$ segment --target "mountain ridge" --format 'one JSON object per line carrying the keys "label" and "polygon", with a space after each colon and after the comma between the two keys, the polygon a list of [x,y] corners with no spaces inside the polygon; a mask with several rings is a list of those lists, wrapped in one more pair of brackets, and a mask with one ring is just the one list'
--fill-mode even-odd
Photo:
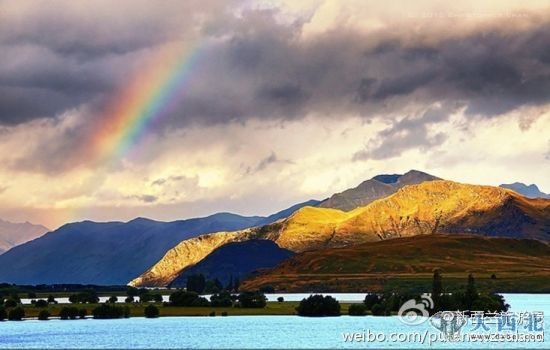
{"label": "mountain ridge", "polygon": [[498,187],[506,188],[514,191],[529,198],[539,198],[550,199],[550,194],[545,193],[540,190],[536,184],[527,185],[523,183],[519,182],[515,182],[510,184],[502,184]]}
{"label": "mountain ridge", "polygon": [[[141,276],[129,283],[135,286],[160,286],[170,281],[180,271],[189,265],[197,263],[214,249],[226,243],[251,239],[269,239],[275,241],[280,247],[299,253],[304,251],[346,246],[395,238],[440,233],[466,233],[487,236],[496,236],[550,240],[550,201],[542,199],[528,199],[510,190],[489,186],[463,184],[444,180],[433,180],[414,185],[407,185],[388,197],[376,200],[365,206],[346,212],[337,209],[305,206],[284,220],[260,227],[234,232],[225,232],[218,238],[216,233],[207,236],[181,242]],[[200,254],[192,249],[197,246],[201,246]]]}
{"label": "mountain ridge", "polygon": [[[184,240],[211,232],[239,230],[266,222],[269,218],[260,216],[247,217],[229,213],[217,213],[206,217],[168,222],[162,222],[144,218],[136,218],[127,222],[114,221],[105,223],[89,221],[65,224],[58,229],[48,233],[37,239],[14,248],[0,256],[0,282],[27,284],[79,283],[86,284],[122,285],[141,274],[163,257],[166,252]],[[291,207],[296,210],[300,204]]]}
{"label": "mountain ridge", "polygon": [[403,174],[383,174],[375,176],[368,180],[364,181],[357,186],[335,194],[320,203],[318,207],[338,209],[345,211],[353,210],[355,208],[366,205],[377,199],[386,197],[394,193],[404,186],[408,185],[421,183],[425,181],[441,180],[437,177],[417,170],[411,170]]}
{"label": "mountain ridge", "polygon": [[0,219],[0,254],[5,252],[14,247],[40,237],[49,231],[48,227],[38,224],[33,224],[28,222],[20,223],[15,223]]}

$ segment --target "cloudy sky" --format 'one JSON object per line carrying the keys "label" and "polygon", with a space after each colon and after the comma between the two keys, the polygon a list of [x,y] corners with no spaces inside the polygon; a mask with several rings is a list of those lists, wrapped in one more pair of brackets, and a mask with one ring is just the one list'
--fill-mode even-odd
{"label": "cloudy sky", "polygon": [[[309,198],[321,199],[380,173],[401,173],[413,168],[456,181],[496,185],[516,181],[538,184],[543,191],[550,192],[550,6],[548,1],[370,1],[364,0],[244,1],[186,0],[78,1],[0,0],[0,218],[15,221],[31,220],[54,228],[65,222],[81,220],[127,220],[137,216],[171,220],[222,211],[264,215]],[[118,128],[110,111],[134,84],[155,69],[165,69],[175,81],[155,118],[132,139],[123,152],[105,152],[109,159],[94,157],[93,140]],[[168,47],[182,47],[183,77],[155,57]],[[154,84],[133,102],[150,99],[159,89]]]}

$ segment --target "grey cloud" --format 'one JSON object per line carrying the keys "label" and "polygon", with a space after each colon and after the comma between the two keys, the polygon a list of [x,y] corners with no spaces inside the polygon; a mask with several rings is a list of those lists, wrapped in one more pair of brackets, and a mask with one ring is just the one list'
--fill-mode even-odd
{"label": "grey cloud", "polygon": [[[527,104],[548,103],[550,86],[550,25],[546,22],[530,31],[504,33],[495,29],[457,39],[443,39],[436,44],[415,43],[400,38],[401,32],[368,36],[348,30],[331,31],[306,39],[300,37],[301,23],[284,24],[276,21],[274,11],[247,11],[239,17],[221,9],[216,18],[210,17],[202,23],[201,55],[183,92],[175,95],[176,105],[164,115],[164,127],[192,123],[221,123],[254,117],[292,119],[311,113],[336,116],[347,113],[361,114],[367,118],[375,112],[397,111],[409,102],[459,101],[465,105],[468,113],[478,115],[496,115]],[[24,25],[3,28],[0,43],[9,57],[22,50],[17,44],[32,33],[34,39],[30,41],[50,54],[26,59],[28,64],[0,73],[0,86],[4,92],[0,107],[0,123],[11,124],[45,116],[53,116],[96,97],[112,96],[115,87],[125,86],[132,70],[138,70],[140,60],[158,45],[178,37],[174,22],[181,14],[171,2],[171,11],[153,11],[147,19],[154,22],[157,16],[165,16],[166,24],[145,25],[143,21],[126,21],[121,29],[119,24],[91,19],[78,23],[79,15],[63,12],[74,46],[95,42],[88,34],[94,26],[101,27],[101,33],[110,28],[109,35],[100,35],[100,40],[108,40],[113,47],[106,55],[87,54],[93,47],[84,49],[85,62],[58,48],[55,37],[57,30],[28,31]],[[23,23],[38,19],[46,29],[52,24],[52,13],[46,12],[18,19]],[[142,45],[135,45],[130,33],[144,41]],[[193,31],[192,26],[186,25],[181,28],[182,33]],[[215,21],[221,22],[213,29],[209,27]],[[14,101],[29,101],[21,106]],[[15,84],[19,90],[9,90]]]}
{"label": "grey cloud", "polygon": [[158,199],[158,197],[151,195],[133,195],[126,198],[132,199],[136,199],[142,202],[147,203],[153,203],[157,201]]}
{"label": "grey cloud", "polygon": [[357,152],[352,156],[354,161],[373,159],[379,160],[398,156],[407,150],[415,148],[423,150],[428,149],[441,144],[446,140],[447,136],[445,133],[439,132],[433,135],[429,134],[428,126],[447,120],[451,110],[444,108],[433,108],[428,110],[418,117],[414,116],[408,116],[394,123],[388,128],[382,131],[367,145],[366,149]]}
{"label": "grey cloud", "polygon": [[292,164],[294,163],[290,160],[286,159],[279,159],[276,154],[273,151],[270,155],[260,161],[254,170],[256,172],[262,171],[263,170],[270,166],[270,165],[280,163]]}
{"label": "grey cloud", "polygon": [[161,186],[169,182],[177,182],[183,180],[188,179],[187,177],[183,176],[170,176],[166,178],[160,178],[155,180],[151,182],[151,185],[156,186]]}
{"label": "grey cloud", "polygon": [[[84,162],[78,154],[82,149],[79,145],[91,124],[109,123],[102,118],[102,111],[141,68],[143,61],[163,43],[200,35],[198,57],[183,90],[174,92],[171,105],[151,128],[152,132],[198,124],[205,125],[247,120],[251,118],[278,119],[296,119],[308,115],[337,118],[352,114],[361,115],[367,121],[374,115],[399,115],[404,108],[411,104],[428,106],[436,102],[464,107],[471,118],[492,117],[525,105],[538,105],[550,102],[550,22],[541,20],[530,29],[504,32],[497,28],[489,28],[480,33],[434,40],[413,40],[401,30],[367,35],[350,30],[331,30],[305,38],[301,36],[302,22],[284,23],[276,19],[276,10],[252,10],[237,14],[230,9],[233,4],[216,1],[196,2],[167,1],[158,6],[150,6],[150,2],[140,1],[138,5],[116,10],[110,21],[97,16],[109,14],[107,3],[96,13],[84,14],[73,9],[41,10],[35,6],[29,13],[0,22],[0,48],[9,63],[0,67],[0,125],[14,125],[38,118],[55,118],[68,110],[84,105],[94,106],[81,128],[38,149],[34,155],[18,164],[22,169],[41,162],[39,158],[52,154],[48,162],[64,169]],[[395,132],[386,131],[396,146],[377,149],[372,145],[371,156],[384,157],[399,153],[406,145],[414,146],[413,137],[429,140],[421,117],[418,123],[411,122],[409,136],[399,138]],[[443,142],[444,134],[430,140],[433,145]],[[23,57],[26,64],[16,64]],[[424,33],[427,38],[435,34]]]}

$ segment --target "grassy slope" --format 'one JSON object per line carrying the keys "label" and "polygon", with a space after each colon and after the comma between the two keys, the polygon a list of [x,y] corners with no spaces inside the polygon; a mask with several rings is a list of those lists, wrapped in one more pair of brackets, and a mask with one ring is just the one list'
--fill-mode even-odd
{"label": "grassy slope", "polygon": [[[433,271],[437,268],[441,270],[449,287],[463,285],[467,273],[474,273],[482,287],[504,291],[550,291],[550,245],[539,241],[502,238],[493,238],[457,235],[425,235],[377,242],[342,248],[335,248],[302,253],[284,262],[275,268],[248,280],[242,284],[242,288],[255,289],[269,284],[281,291],[377,291],[400,288],[429,290]],[[496,280],[490,278],[493,273],[497,276]]]}

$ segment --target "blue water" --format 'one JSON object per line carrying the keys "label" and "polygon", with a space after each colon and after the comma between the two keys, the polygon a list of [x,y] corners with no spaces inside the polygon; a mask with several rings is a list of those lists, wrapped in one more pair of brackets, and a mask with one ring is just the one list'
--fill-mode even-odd
{"label": "blue water", "polygon": [[[344,342],[343,333],[370,333],[385,334],[388,338],[392,332],[430,334],[437,335],[438,331],[431,327],[428,322],[415,326],[404,325],[397,317],[352,317],[346,316],[330,318],[306,318],[295,316],[235,316],[221,317],[167,317],[155,319],[136,318],[112,320],[84,320],[64,321],[54,320],[46,321],[0,322],[0,348],[363,348],[367,347],[408,348],[429,347],[427,336],[424,344],[418,341],[409,343],[388,340],[368,342],[368,340],[352,342]],[[550,337],[550,295],[508,294],[504,296],[514,311],[542,311],[546,314],[544,328],[547,338]],[[519,348],[550,348],[550,338],[542,342],[523,342],[460,343],[460,348]],[[439,342],[431,345],[436,348],[457,348],[457,343],[443,343]]]}

